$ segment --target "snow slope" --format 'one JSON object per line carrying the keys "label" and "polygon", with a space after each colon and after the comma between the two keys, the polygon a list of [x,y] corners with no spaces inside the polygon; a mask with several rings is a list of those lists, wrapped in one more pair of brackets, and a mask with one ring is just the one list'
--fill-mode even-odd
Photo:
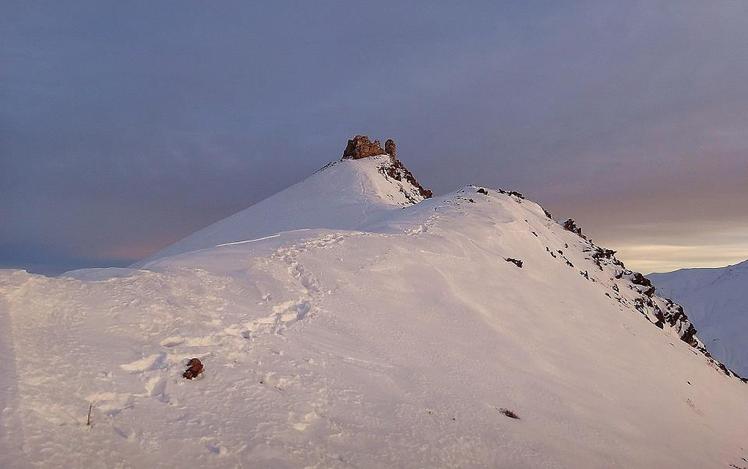
{"label": "snow slope", "polygon": [[332,163],[305,180],[286,189],[248,208],[203,229],[151,256],[135,266],[141,266],[155,259],[232,242],[252,240],[291,230],[321,228],[351,230],[385,217],[388,213],[424,199],[416,188],[406,181],[399,181],[389,177],[385,170],[391,165],[388,155],[358,160],[344,160]]}
{"label": "snow slope", "polygon": [[700,337],[705,341],[708,349],[715,357],[743,376],[748,376],[748,260],[738,264],[721,268],[684,269],[668,273],[651,274],[650,278],[656,283],[657,289],[685,306],[690,317],[698,328]]}
{"label": "snow slope", "polygon": [[[339,163],[247,210],[200,232],[144,263],[145,269],[105,269],[78,271],[54,279],[19,271],[0,271],[0,345],[2,354],[0,467],[306,467],[719,468],[748,466],[748,386],[703,354],[687,318],[608,253],[550,219],[539,206],[514,194],[472,187],[410,206],[398,187],[378,169],[383,162],[372,159]],[[201,358],[205,373],[193,382],[180,377],[188,358]],[[92,426],[85,424],[92,403]]]}

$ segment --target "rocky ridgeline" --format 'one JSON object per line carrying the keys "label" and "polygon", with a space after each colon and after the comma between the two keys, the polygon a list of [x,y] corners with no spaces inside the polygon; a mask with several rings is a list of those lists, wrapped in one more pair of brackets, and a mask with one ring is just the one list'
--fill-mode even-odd
{"label": "rocky ridgeline", "polygon": [[[609,289],[604,295],[626,307],[632,307],[651,323],[662,329],[668,328],[681,340],[703,354],[712,366],[727,375],[748,382],[746,378],[740,376],[712,357],[697,335],[697,331],[685,313],[683,307],[672,300],[655,295],[656,289],[650,280],[640,273],[627,269],[623,262],[615,257],[616,251],[597,246],[582,230],[572,218],[560,224],[563,228],[579,237],[581,241],[579,248],[586,254],[586,259],[592,262],[599,272],[579,270],[580,266],[575,266],[564,250],[570,249],[570,243],[564,243],[563,249],[545,246],[545,251],[553,258],[564,263],[568,267],[576,270],[587,281],[600,284]],[[492,189],[500,194],[510,196],[516,202],[521,204],[524,199],[523,195],[515,191],[508,191],[500,189]],[[489,191],[482,187],[472,186],[477,194],[488,195]],[[518,267],[523,267],[523,263],[520,259],[504,258],[508,262],[512,262]],[[548,211],[540,207],[548,219],[556,223]],[[475,204],[474,198],[461,198]],[[531,231],[532,236],[539,237],[537,231]]]}
{"label": "rocky ridgeline", "polygon": [[[587,246],[584,251],[589,253],[589,257],[602,272],[612,272],[611,285],[612,294],[605,294],[623,304],[629,302],[620,292],[622,287],[628,289],[634,294],[633,303],[634,308],[655,325],[662,329],[667,325],[677,334],[680,339],[701,352],[708,358],[713,365],[729,376],[737,377],[747,383],[748,380],[739,376],[723,364],[712,358],[705,346],[696,335],[697,331],[687,316],[682,306],[667,298],[662,298],[655,295],[656,290],[650,280],[640,273],[627,269],[623,263],[615,257],[615,251],[597,246],[589,238],[584,235],[573,219],[569,219],[561,225],[567,230],[579,236]],[[590,280],[594,281],[586,271],[579,274]],[[557,256],[551,251],[553,258]],[[568,260],[566,265],[571,265]]]}
{"label": "rocky ridgeline", "polygon": [[[415,178],[411,172],[397,158],[396,142],[392,139],[388,139],[383,148],[378,140],[371,141],[367,135],[357,135],[348,141],[342,156],[342,160],[353,159],[361,159],[365,158],[385,155],[389,155],[389,163],[381,166],[379,170],[386,177],[399,181],[408,183],[416,188],[418,195],[423,198],[431,198],[433,195],[432,191],[423,187]],[[403,192],[410,202],[415,203],[419,201],[407,191],[403,190]]]}

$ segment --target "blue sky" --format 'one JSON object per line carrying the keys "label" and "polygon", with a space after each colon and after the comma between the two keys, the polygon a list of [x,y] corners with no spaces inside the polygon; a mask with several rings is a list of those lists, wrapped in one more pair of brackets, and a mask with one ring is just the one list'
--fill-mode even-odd
{"label": "blue sky", "polygon": [[397,140],[400,157],[426,185],[443,194],[470,182],[519,190],[548,208],[557,218],[575,217],[596,242],[621,251],[623,261],[646,272],[689,266],[725,265],[748,257],[748,91],[748,4],[734,1],[426,2],[12,2],[0,0],[0,267],[17,267],[48,273],[89,266],[126,265],[210,223],[239,210],[303,178],[340,154],[347,138],[358,133]]}

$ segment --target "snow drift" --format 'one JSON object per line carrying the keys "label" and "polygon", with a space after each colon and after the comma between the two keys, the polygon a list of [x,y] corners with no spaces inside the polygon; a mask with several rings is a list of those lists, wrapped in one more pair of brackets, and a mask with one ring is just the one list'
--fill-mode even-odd
{"label": "snow drift", "polygon": [[[541,207],[515,193],[472,187],[425,201],[412,183],[392,178],[387,156],[338,162],[273,197],[189,237],[141,263],[139,269],[103,269],[72,272],[55,279],[13,270],[0,272],[1,426],[0,467],[113,467],[576,467],[740,467],[748,465],[748,387],[706,354],[687,317],[676,305],[657,296],[644,277],[628,270],[608,251],[552,220]],[[199,358],[205,369],[195,380],[181,378],[189,358]],[[92,426],[85,425],[92,404]]]}

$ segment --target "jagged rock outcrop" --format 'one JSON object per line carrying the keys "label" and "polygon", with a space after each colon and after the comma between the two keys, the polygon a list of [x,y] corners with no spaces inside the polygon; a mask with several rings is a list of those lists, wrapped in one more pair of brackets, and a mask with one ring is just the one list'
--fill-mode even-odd
{"label": "jagged rock outcrop", "polygon": [[[590,240],[584,238],[589,247],[584,250],[590,253],[590,258],[602,272],[607,268],[613,269],[612,287],[613,297],[621,301],[625,301],[620,294],[620,287],[626,287],[635,294],[634,303],[635,308],[654,324],[662,329],[666,324],[673,328],[682,340],[700,350],[705,351],[702,343],[695,338],[696,331],[683,311],[682,307],[668,300],[655,296],[655,288],[645,276],[638,272],[627,269],[623,263],[615,257],[615,251],[597,246]],[[581,230],[571,219],[564,223],[564,228],[581,236]],[[620,281],[620,285],[616,281]]]}
{"label": "jagged rock outcrop", "polygon": [[384,149],[386,153],[386,154],[390,155],[391,160],[394,161],[397,159],[397,155],[396,144],[393,139],[389,139],[385,142],[385,146]]}
{"label": "jagged rock outcrop", "polygon": [[[390,161],[379,168],[379,171],[386,177],[399,181],[407,182],[414,187],[420,197],[425,198],[431,198],[433,195],[432,191],[423,187],[415,178],[411,172],[397,159],[396,152],[396,144],[393,139],[388,139],[385,143],[385,147],[383,150],[378,140],[371,141],[367,135],[357,135],[348,141],[347,145],[343,153],[342,159],[359,159],[376,156],[389,155]],[[402,191],[412,203],[418,203],[417,196],[413,197],[416,194],[411,194],[406,191]]]}
{"label": "jagged rock outcrop", "polygon": [[406,181],[416,188],[421,197],[425,199],[431,198],[433,195],[432,191],[423,187],[415,178],[411,172],[398,160],[391,160],[389,164],[385,165],[380,168],[380,172],[386,176],[399,181]]}
{"label": "jagged rock outcrop", "polygon": [[582,232],[581,228],[577,226],[575,221],[573,219],[569,218],[564,222],[563,227],[568,231],[570,231],[576,233],[576,234],[584,239],[588,239],[587,238]]}
{"label": "jagged rock outcrop", "polygon": [[506,258],[505,260],[508,262],[512,263],[518,267],[521,268],[523,267],[523,261],[518,259],[512,258]]}
{"label": "jagged rock outcrop", "polygon": [[[575,233],[583,239],[586,245],[584,252],[589,253],[589,259],[593,261],[601,272],[608,272],[613,274],[609,281],[612,289],[606,295],[622,304],[632,304],[637,311],[654,325],[662,329],[670,327],[680,339],[705,355],[712,365],[727,375],[735,377],[747,382],[745,378],[741,377],[711,356],[704,344],[697,336],[697,330],[686,314],[683,307],[670,299],[657,296],[655,288],[650,280],[640,273],[631,270],[625,267],[624,263],[615,257],[615,251],[598,246],[585,236],[574,220],[569,219],[561,225],[568,231]],[[580,272],[583,277],[591,281],[595,281],[588,271]],[[633,298],[622,294],[623,288],[634,294]],[[553,252],[546,247],[551,256],[557,257]],[[571,265],[567,259],[567,265]],[[564,255],[559,256],[565,259]]]}
{"label": "jagged rock outcrop", "polygon": [[364,135],[356,135],[354,138],[349,140],[341,158],[344,159],[358,159],[386,154],[385,150],[381,147],[379,140],[370,141],[369,137]]}
{"label": "jagged rock outcrop", "polygon": [[669,273],[653,274],[649,277],[657,288],[658,294],[667,296],[682,304],[694,320],[701,339],[711,347],[711,352],[727,366],[732,368],[741,375],[748,377],[748,347],[746,347],[745,332],[748,327],[748,292],[745,288],[748,283],[748,261],[739,264],[718,268],[704,268],[684,269]]}

